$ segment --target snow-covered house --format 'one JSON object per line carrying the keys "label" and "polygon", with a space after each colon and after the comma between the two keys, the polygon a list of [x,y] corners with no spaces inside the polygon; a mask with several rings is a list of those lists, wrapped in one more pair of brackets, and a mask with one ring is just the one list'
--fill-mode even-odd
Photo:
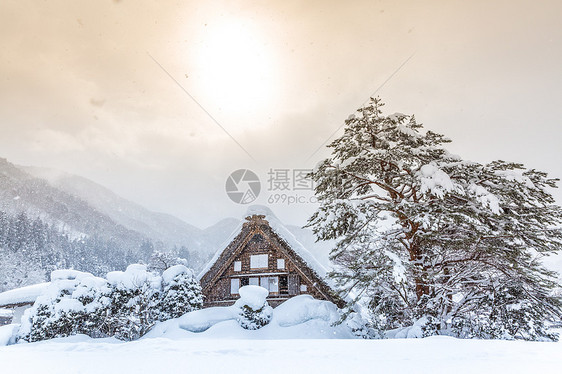
{"label": "snow-covered house", "polygon": [[246,220],[235,232],[224,249],[220,249],[199,276],[205,300],[205,307],[231,305],[240,297],[239,288],[246,285],[259,285],[269,290],[268,303],[274,307],[296,295],[308,294],[317,299],[330,301],[338,305],[342,305],[342,301],[324,279],[327,270],[296,239],[277,219],[266,207],[254,207],[249,210]]}
{"label": "snow-covered house", "polygon": [[37,284],[14,289],[0,293],[0,309],[11,310],[11,317],[12,323],[19,323],[24,311],[33,305],[38,296],[47,288],[50,282]]}

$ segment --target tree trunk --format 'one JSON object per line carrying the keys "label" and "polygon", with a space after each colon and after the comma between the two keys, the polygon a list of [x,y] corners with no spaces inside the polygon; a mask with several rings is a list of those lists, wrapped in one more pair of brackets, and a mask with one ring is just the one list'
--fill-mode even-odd
{"label": "tree trunk", "polygon": [[423,258],[419,244],[417,241],[411,244],[410,261],[414,262],[415,269],[416,269],[414,277],[415,277],[415,289],[417,300],[418,302],[422,299],[424,295],[430,295],[430,288],[427,275],[428,275],[428,268],[423,263]]}

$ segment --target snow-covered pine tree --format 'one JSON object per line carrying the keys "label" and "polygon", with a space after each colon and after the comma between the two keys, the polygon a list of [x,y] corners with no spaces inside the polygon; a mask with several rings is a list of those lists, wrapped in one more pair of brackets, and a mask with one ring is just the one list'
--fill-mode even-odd
{"label": "snow-covered pine tree", "polygon": [[[321,162],[312,174],[316,184],[316,193],[321,205],[308,222],[320,239],[337,239],[337,245],[330,255],[338,267],[331,275],[343,290],[369,303],[378,327],[384,329],[409,325],[421,318],[429,320],[443,333],[447,331],[462,336],[517,338],[533,340],[554,338],[545,327],[547,319],[560,319],[562,301],[551,292],[556,286],[555,274],[542,267],[541,258],[559,250],[562,245],[562,209],[555,205],[548,188],[556,187],[557,179],[549,179],[545,173],[533,169],[527,170],[521,164],[495,161],[485,165],[460,159],[442,147],[451,140],[431,131],[424,132],[413,116],[398,114],[383,117],[379,98],[373,100],[347,119],[344,135],[328,145],[333,149],[331,157]],[[426,326],[425,335],[433,328]]]}
{"label": "snow-covered pine tree", "polygon": [[132,264],[124,272],[118,271],[107,273],[107,280],[85,273],[72,270],[56,270],[51,275],[52,280],[43,295],[39,296],[33,307],[27,310],[23,318],[18,338],[27,341],[35,341],[78,334],[84,334],[94,337],[114,336],[122,340],[135,340],[142,336],[159,320],[174,318],[202,307],[203,299],[200,285],[193,275],[193,271],[182,265],[175,265],[168,269],[160,276],[147,270],[146,265]]}
{"label": "snow-covered pine tree", "polygon": [[146,265],[137,264],[133,264],[128,266],[125,272],[116,271],[108,273],[107,276],[111,289],[109,296],[111,300],[109,304],[110,308],[106,321],[108,327],[107,334],[122,340],[136,340],[142,336],[158,321],[161,286],[161,277],[151,272],[147,271]]}
{"label": "snow-covered pine tree", "polygon": [[[0,291],[41,282],[45,280],[47,274],[55,269],[68,268],[77,268],[99,276],[112,270],[125,267],[128,263],[138,260],[138,251],[133,248],[125,248],[116,240],[105,240],[96,236],[74,239],[54,224],[50,225],[37,217],[33,218],[28,216],[23,212],[14,216],[0,210],[0,264]],[[147,242],[143,245],[150,246],[151,244]]]}
{"label": "snow-covered pine tree", "polygon": [[203,297],[200,284],[194,276],[192,271],[183,265],[175,265],[164,271],[162,275],[162,281],[163,289],[160,296],[160,302],[159,306],[160,314],[159,319],[162,321],[173,318],[179,317],[186,313],[196,310],[201,309],[203,305]]}
{"label": "snow-covered pine tree", "polygon": [[40,264],[34,261],[24,252],[14,252],[0,246],[0,292],[20,287],[43,282],[45,279],[45,271],[41,268]]}
{"label": "snow-covered pine tree", "polygon": [[33,306],[25,312],[18,334],[18,339],[30,342],[79,334],[84,334],[94,337],[104,337],[108,335],[103,332],[105,317],[107,313],[109,288],[103,279],[94,277],[90,274],[67,270],[60,270],[52,274],[59,273],[54,278],[44,293],[38,298]]}

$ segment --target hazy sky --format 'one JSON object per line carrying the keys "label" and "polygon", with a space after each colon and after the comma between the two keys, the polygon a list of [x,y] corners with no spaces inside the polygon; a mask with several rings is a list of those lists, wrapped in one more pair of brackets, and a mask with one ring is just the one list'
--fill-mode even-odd
{"label": "hazy sky", "polygon": [[[485,162],[500,158],[520,162],[562,178],[562,36],[561,1],[161,1],[120,0],[77,1],[1,0],[0,11],[0,156],[19,164],[52,167],[85,176],[150,209],[172,213],[201,228],[228,216],[240,216],[247,208],[230,201],[223,188],[231,171],[246,167],[256,172],[262,180],[262,193],[256,202],[264,204],[274,191],[268,191],[268,169],[310,168],[329,152],[324,149],[309,157],[388,77],[392,76],[377,94],[386,102],[386,115],[397,111],[413,115],[429,129],[443,133],[454,140],[447,148],[468,159]],[[285,221],[302,225],[314,209],[314,204],[274,204],[269,206]],[[177,84],[187,90],[256,161],[251,159]],[[556,191],[557,200],[562,203],[562,192]]]}

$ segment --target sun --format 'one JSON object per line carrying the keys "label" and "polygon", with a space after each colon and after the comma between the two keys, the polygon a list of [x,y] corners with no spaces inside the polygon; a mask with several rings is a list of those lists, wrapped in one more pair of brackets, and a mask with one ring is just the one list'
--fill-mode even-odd
{"label": "sun", "polygon": [[260,30],[247,23],[236,21],[224,21],[214,25],[210,23],[206,28],[196,54],[198,86],[205,97],[205,101],[211,104],[218,110],[229,113],[246,113],[255,111],[260,108],[272,104],[276,87],[275,63],[267,42]]}

